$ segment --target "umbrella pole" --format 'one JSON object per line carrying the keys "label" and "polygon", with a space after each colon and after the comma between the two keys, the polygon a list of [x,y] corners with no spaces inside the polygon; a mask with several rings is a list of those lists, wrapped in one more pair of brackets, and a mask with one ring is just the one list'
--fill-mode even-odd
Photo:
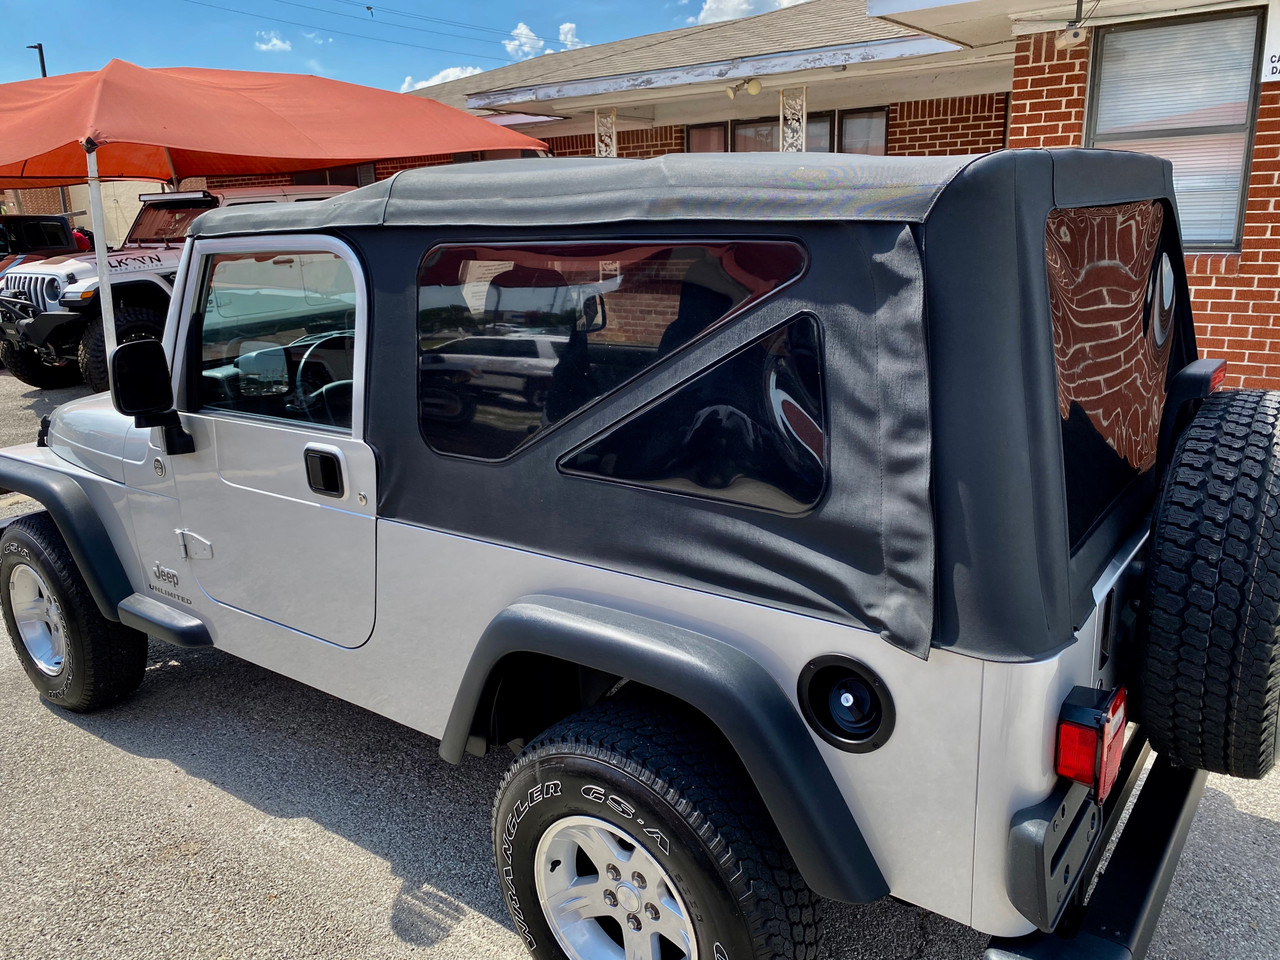
{"label": "umbrella pole", "polygon": [[94,236],[94,245],[99,277],[99,299],[103,325],[110,387],[114,391],[114,375],[111,371],[110,357],[116,346],[116,328],[107,247],[105,236],[105,219],[96,153],[97,145],[89,138],[85,143],[92,229]]}

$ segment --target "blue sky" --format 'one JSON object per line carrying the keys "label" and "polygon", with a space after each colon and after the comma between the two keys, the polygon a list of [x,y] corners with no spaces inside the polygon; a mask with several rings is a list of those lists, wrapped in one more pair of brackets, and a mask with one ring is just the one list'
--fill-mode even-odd
{"label": "blue sky", "polygon": [[765,12],[800,0],[473,0],[469,3],[423,3],[416,0],[389,0],[387,5],[365,0],[53,0],[0,0],[4,39],[0,44],[0,83],[39,77],[38,56],[25,45],[43,42],[49,74],[98,69],[114,57],[147,67],[185,66],[314,74],[385,89],[406,90],[438,78],[449,79],[579,45],[588,45],[706,22]]}

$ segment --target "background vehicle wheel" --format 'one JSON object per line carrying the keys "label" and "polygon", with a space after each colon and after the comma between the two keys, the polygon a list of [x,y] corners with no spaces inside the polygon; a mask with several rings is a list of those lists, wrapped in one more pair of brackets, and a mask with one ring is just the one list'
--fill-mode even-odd
{"label": "background vehicle wheel", "polygon": [[614,698],[559,724],[528,746],[506,775],[496,798],[493,828],[499,880],[516,928],[538,960],[759,960],[780,957],[809,960],[819,951],[821,903],[802,880],[746,775],[716,729],[679,704],[648,704]]}
{"label": "background vehicle wheel", "polygon": [[80,371],[76,365],[69,362],[59,365],[45,362],[35,350],[29,347],[17,345],[7,340],[0,340],[0,363],[9,369],[13,376],[22,382],[39,389],[48,389],[73,385],[80,381]]}
{"label": "background vehicle wheel", "polygon": [[1263,777],[1275,762],[1280,708],[1280,532],[1277,527],[1280,504],[1280,394],[1254,391],[1216,393],[1207,399],[1179,441],[1157,512],[1143,617],[1147,632],[1138,645],[1138,714],[1156,750],[1183,766],[1249,778]]}
{"label": "background vehicle wheel", "polygon": [[[109,390],[105,336],[102,318],[100,314],[90,320],[81,339],[78,350],[78,365],[85,382],[96,392]],[[141,339],[159,339],[163,337],[165,318],[163,314],[147,308],[123,306],[115,310],[118,344]]]}
{"label": "background vehicle wheel", "polygon": [[88,711],[111,704],[134,691],[143,679],[148,639],[141,633],[105,619],[96,606],[63,539],[47,513],[21,517],[8,526],[0,540],[0,594],[6,626],[22,666],[43,697],[57,705],[75,711]]}

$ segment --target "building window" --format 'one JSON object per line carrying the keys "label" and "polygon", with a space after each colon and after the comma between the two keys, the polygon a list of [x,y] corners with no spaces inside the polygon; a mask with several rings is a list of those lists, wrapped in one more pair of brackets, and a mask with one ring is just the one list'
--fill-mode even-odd
{"label": "building window", "polygon": [[839,150],[844,153],[882,156],[886,154],[887,131],[887,109],[851,111],[841,111],[839,118],[840,126]]}
{"label": "building window", "polygon": [[1188,247],[1205,249],[1238,248],[1241,242],[1248,165],[1257,99],[1257,61],[1262,23],[1259,11],[1250,10],[1211,17],[1104,28],[1098,32],[1086,145],[1149,153],[1171,160],[1184,240]]}
{"label": "building window", "polygon": [[719,153],[727,151],[727,123],[714,123],[687,127],[687,151],[691,153]]}

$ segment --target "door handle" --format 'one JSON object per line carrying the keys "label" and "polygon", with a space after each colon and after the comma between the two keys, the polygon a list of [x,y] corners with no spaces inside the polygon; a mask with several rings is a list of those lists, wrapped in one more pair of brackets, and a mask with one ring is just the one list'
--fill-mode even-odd
{"label": "door handle", "polygon": [[345,496],[342,462],[339,454],[331,449],[308,446],[304,451],[305,464],[308,483],[311,490],[324,496],[341,499]]}

